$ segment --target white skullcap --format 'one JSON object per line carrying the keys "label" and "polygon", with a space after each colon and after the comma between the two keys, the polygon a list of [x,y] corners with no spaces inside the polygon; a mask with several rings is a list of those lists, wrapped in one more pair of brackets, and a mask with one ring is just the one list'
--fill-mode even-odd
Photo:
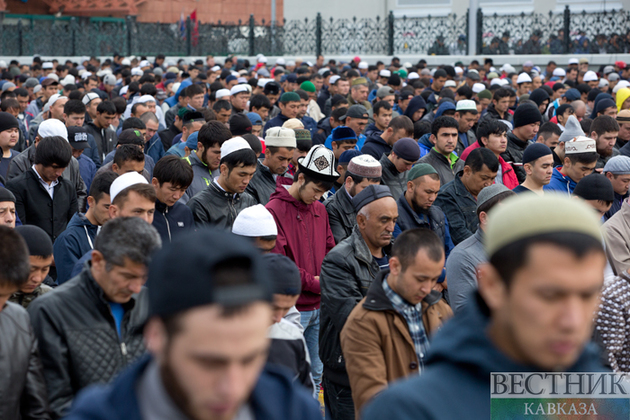
{"label": "white skullcap", "polygon": [[247,86],[244,84],[236,84],[238,85],[234,85],[230,90],[230,95],[235,95],[242,92],[248,92]]}
{"label": "white skullcap", "polygon": [[143,103],[152,102],[156,102],[156,99],[152,96],[147,94],[140,97],[137,101],[137,103]]}
{"label": "white skullcap", "polygon": [[472,90],[474,93],[478,93],[486,89],[485,85],[481,83],[474,83],[472,89]]}
{"label": "white skullcap", "polygon": [[566,76],[566,72],[564,69],[560,68],[555,68],[553,72],[553,76],[560,77],[564,77]]}
{"label": "white skullcap", "polygon": [[236,235],[255,238],[256,237],[277,236],[278,232],[276,223],[271,213],[261,204],[258,204],[253,206],[243,209],[237,216],[233,223],[232,232]]}
{"label": "white skullcap", "polygon": [[62,98],[66,98],[67,100],[67,97],[63,96],[62,95],[57,93],[57,94],[52,95],[47,102],[44,108],[44,112],[48,111],[55,103],[57,101]]}
{"label": "white skullcap", "polygon": [[368,63],[364,61],[363,61],[359,63],[358,68],[361,69],[368,69]]}
{"label": "white skullcap", "polygon": [[226,89],[218,89],[215,94],[215,98],[218,100],[222,98],[231,96],[230,90]]}
{"label": "white skullcap", "polygon": [[122,96],[126,94],[128,90],[129,86],[127,85],[126,85],[122,87],[119,92],[119,95]]}
{"label": "white skullcap", "polygon": [[576,58],[570,58],[568,62],[568,64],[579,64],[579,60]]}
{"label": "white skullcap", "polygon": [[144,60],[143,60],[139,63],[139,67],[149,67],[151,66],[149,62],[150,61]]}
{"label": "white skullcap", "polygon": [[85,94],[82,99],[83,104],[88,105],[91,101],[100,97],[97,93],[91,92],[89,92]]}
{"label": "white skullcap", "polygon": [[69,74],[62,79],[60,83],[63,86],[65,86],[69,84],[74,84],[76,81],[75,77],[73,75]]}
{"label": "white skullcap", "polygon": [[259,78],[257,82],[257,86],[260,87],[264,88],[266,84],[275,79],[265,78]]}
{"label": "white skullcap", "polygon": [[81,75],[82,80],[86,80],[88,77],[92,76],[92,73],[88,71],[84,71]]}
{"label": "white skullcap", "polygon": [[221,70],[221,67],[217,65],[213,66],[210,70],[213,72],[217,72]]}
{"label": "white skullcap", "polygon": [[455,73],[458,74],[463,74],[464,70],[461,67],[457,66],[455,68],[454,66]]}
{"label": "white skullcap", "polygon": [[58,82],[59,82],[59,78],[57,74],[55,73],[50,73],[50,74],[45,77],[51,79],[52,79]]}
{"label": "white skullcap", "polygon": [[565,142],[565,154],[574,154],[592,152],[597,152],[595,140],[589,138],[584,136],[578,136],[569,141]]}
{"label": "white skullcap", "polygon": [[584,75],[583,80],[584,82],[595,81],[599,80],[598,76],[597,75],[594,71],[587,71]]}
{"label": "white skullcap", "polygon": [[517,84],[526,83],[531,83],[532,81],[531,77],[527,73],[523,72],[524,73],[520,73],[517,78]]}
{"label": "white skullcap", "polygon": [[46,62],[42,63],[42,69],[53,69],[53,63],[51,62]]}
{"label": "white skullcap", "polygon": [[267,130],[265,134],[265,145],[268,146],[276,147],[297,148],[295,132],[292,128],[278,127],[272,127]]}
{"label": "white skullcap", "polygon": [[113,181],[110,187],[110,202],[113,202],[115,198],[120,192],[129,187],[138,184],[149,184],[146,178],[138,173],[139,172],[132,171],[119,176]]}
{"label": "white skullcap", "polygon": [[459,102],[458,100],[456,107],[456,111],[477,111],[476,103],[472,100],[460,100]]}
{"label": "white skullcap", "polygon": [[617,84],[613,89],[613,93],[617,93],[621,88],[628,87],[630,86],[630,82],[629,82],[625,80],[622,80],[617,83]]}
{"label": "white skullcap", "polygon": [[455,81],[453,80],[447,80],[444,85],[444,87],[456,87],[457,85]]}
{"label": "white skullcap", "polygon": [[144,73],[140,68],[136,67],[131,69],[131,75],[134,76],[142,76]]}
{"label": "white skullcap", "polygon": [[387,78],[391,77],[391,71],[389,70],[384,70],[386,69],[379,71],[379,76],[382,77],[387,77]]}
{"label": "white skullcap", "polygon": [[514,72],[515,72],[515,68],[511,65],[506,63],[500,69],[500,71],[509,73]]}
{"label": "white skullcap", "polygon": [[130,59],[126,58],[125,58],[121,60],[121,65],[124,66],[130,66],[131,64],[131,63]]}
{"label": "white skullcap", "polygon": [[410,80],[419,79],[420,77],[418,73],[416,72],[411,72],[410,74],[409,72],[407,79]]}
{"label": "white skullcap", "polygon": [[235,137],[228,140],[223,143],[220,149],[221,151],[221,160],[230,154],[240,150],[247,149],[252,150],[250,145],[244,138],[240,137]]}
{"label": "white skullcap", "polygon": [[261,56],[258,60],[259,63],[265,63],[265,65],[268,61],[266,57],[265,56]]}
{"label": "white skullcap", "polygon": [[68,139],[68,134],[67,129],[64,123],[54,118],[52,118],[45,120],[39,124],[37,134],[41,138],[43,138],[55,136],[59,136],[63,138],[67,141]]}
{"label": "white skullcap", "polygon": [[281,57],[276,60],[276,65],[285,65],[285,61],[284,58]]}

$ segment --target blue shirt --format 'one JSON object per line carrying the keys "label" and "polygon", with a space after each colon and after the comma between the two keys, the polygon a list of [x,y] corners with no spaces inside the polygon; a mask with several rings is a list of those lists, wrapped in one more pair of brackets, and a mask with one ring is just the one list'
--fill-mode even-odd
{"label": "blue shirt", "polygon": [[381,270],[385,270],[389,269],[389,259],[387,255],[383,254],[383,257],[379,258],[373,256],[373,258],[379,266],[380,271]]}
{"label": "blue shirt", "polygon": [[113,302],[109,302],[109,304],[113,318],[114,318],[117,331],[119,337],[121,337],[121,326],[124,314],[124,309],[121,304]]}

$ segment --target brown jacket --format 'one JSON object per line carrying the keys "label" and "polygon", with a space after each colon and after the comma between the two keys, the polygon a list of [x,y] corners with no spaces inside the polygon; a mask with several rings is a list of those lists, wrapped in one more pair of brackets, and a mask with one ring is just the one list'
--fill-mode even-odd
{"label": "brown jacket", "polygon": [[[405,319],[393,307],[382,287],[382,282],[389,271],[381,271],[370,287],[366,296],[352,311],[340,335],[342,348],[350,381],[356,416],[359,418],[361,408],[376,394],[384,389],[388,383],[413,373],[418,374],[418,358]],[[434,334],[453,313],[449,305],[443,300],[438,292],[434,291],[422,301],[424,327],[428,335]]]}
{"label": "brown jacket", "polygon": [[602,229],[606,244],[606,250],[609,261],[615,275],[619,275],[630,268],[630,204],[627,198],[622,204],[621,209],[616,213],[603,225]]}

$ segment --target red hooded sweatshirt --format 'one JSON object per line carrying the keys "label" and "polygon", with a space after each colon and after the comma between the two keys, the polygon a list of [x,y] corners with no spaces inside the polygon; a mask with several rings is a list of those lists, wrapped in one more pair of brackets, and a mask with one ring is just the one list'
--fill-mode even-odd
{"label": "red hooded sweatshirt", "polygon": [[285,186],[280,185],[272,195],[266,207],[272,214],[277,224],[278,232],[276,246],[271,252],[285,255],[295,262],[299,269],[302,282],[302,291],[296,306],[299,311],[311,311],[320,307],[321,294],[320,283],[315,277],[320,275],[321,265],[325,256],[335,245],[334,238],[330,229],[328,215],[323,204],[318,201],[308,205],[292,197]]}

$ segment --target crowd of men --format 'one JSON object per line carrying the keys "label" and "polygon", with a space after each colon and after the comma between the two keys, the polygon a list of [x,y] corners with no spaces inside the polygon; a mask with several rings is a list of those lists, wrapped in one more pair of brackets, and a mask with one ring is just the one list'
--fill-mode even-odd
{"label": "crowd of men", "polygon": [[519,71],[507,63],[496,69],[492,59],[428,68],[425,63],[368,63],[357,57],[345,64],[319,56],[315,63],[259,55],[254,63],[237,58],[171,62],[115,55],[112,59],[87,58],[78,63],[34,58],[30,64],[0,62],[0,366],[0,419],[317,419],[404,419],[489,418],[490,372],[629,370],[630,338],[625,326],[630,317],[630,67],[623,62],[593,70],[585,58],[571,58],[564,67],[550,61],[543,69],[527,61]]}

